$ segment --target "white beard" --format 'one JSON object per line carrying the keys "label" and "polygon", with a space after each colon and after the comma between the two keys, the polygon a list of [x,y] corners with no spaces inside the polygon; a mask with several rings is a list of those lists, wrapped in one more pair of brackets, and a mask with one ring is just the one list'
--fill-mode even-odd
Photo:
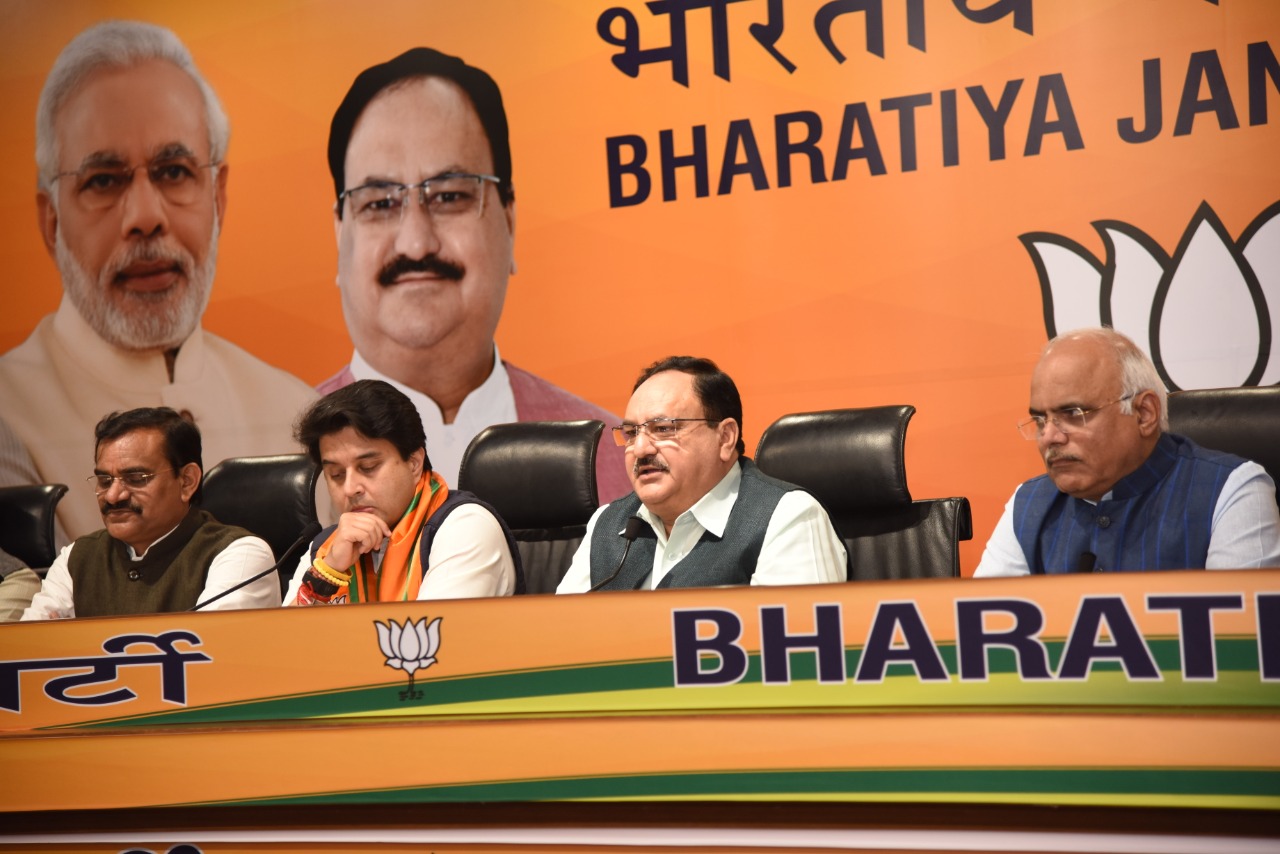
{"label": "white beard", "polygon": [[[95,283],[66,244],[61,227],[57,231],[55,241],[56,258],[65,291],[84,319],[104,340],[117,347],[128,350],[166,350],[176,348],[189,337],[199,323],[209,299],[216,266],[219,225],[215,214],[208,250],[204,262],[197,267],[192,255],[183,249],[167,246],[156,240],[133,243],[113,255],[104,265]],[[136,293],[119,288],[113,283],[119,271],[139,260],[171,260],[181,266],[184,280],[171,289],[160,293]]]}

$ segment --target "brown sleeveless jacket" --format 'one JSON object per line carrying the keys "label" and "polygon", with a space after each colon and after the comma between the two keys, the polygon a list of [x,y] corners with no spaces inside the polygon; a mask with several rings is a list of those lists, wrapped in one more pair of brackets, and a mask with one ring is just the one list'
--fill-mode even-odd
{"label": "brown sleeveless jacket", "polygon": [[73,586],[73,600],[76,617],[125,615],[188,610],[197,603],[197,598],[204,588],[211,563],[233,541],[253,534],[243,529],[218,523],[209,513],[193,507],[175,530],[152,546],[140,561],[131,560],[127,544],[113,538],[104,529],[76,540],[67,563]]}

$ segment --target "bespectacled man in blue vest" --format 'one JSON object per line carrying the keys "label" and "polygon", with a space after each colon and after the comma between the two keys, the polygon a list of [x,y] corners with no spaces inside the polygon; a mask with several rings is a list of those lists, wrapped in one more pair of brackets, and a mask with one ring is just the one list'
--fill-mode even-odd
{"label": "bespectacled man in blue vest", "polygon": [[1273,480],[1258,463],[1201,447],[1186,438],[1167,432],[1166,392],[1152,361],[1130,339],[1112,329],[1100,328],[1068,332],[1048,342],[1032,376],[1028,419],[1018,425],[1023,437],[1036,442],[1047,473],[1022,484],[1010,500],[985,549],[974,577],[1094,571],[1136,571],[1204,568],[1236,569],[1280,566],[1280,519]]}
{"label": "bespectacled man in blue vest", "polygon": [[733,380],[708,359],[677,355],[652,364],[636,381],[623,423],[613,429],[616,442],[625,447],[625,468],[634,492],[599,509],[590,521],[586,535],[557,593],[731,585],[776,585],[844,581],[847,576],[847,551],[818,500],[797,486],[765,476],[744,453],[741,400]]}

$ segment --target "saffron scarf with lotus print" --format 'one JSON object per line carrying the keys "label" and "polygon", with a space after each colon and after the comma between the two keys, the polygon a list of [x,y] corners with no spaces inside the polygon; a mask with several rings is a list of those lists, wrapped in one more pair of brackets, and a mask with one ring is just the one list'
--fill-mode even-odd
{"label": "saffron scarf with lotus print", "polygon": [[[351,572],[351,581],[334,594],[331,601],[368,602],[408,601],[417,599],[424,572],[417,570],[422,564],[419,552],[422,529],[430,517],[444,502],[448,494],[447,485],[432,470],[425,470],[420,478],[414,495],[405,513],[394,527],[385,547],[385,553],[379,570],[375,570],[372,553],[360,555],[355,566],[333,568]],[[317,549],[316,556],[324,560],[329,550],[331,537]]]}

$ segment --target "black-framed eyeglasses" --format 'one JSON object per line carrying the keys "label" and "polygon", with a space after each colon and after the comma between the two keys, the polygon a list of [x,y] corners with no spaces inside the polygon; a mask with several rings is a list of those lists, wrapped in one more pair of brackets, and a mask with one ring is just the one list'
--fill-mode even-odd
{"label": "black-framed eyeglasses", "polygon": [[74,177],[72,190],[77,200],[89,210],[100,211],[109,209],[118,204],[133,183],[135,175],[139,169],[145,170],[148,180],[168,203],[178,206],[188,206],[208,196],[210,170],[215,170],[223,164],[217,161],[201,164],[190,156],[163,156],[135,166],[107,163],[89,164],[78,170],[58,173],[52,177],[51,183],[67,177]]}
{"label": "black-framed eyeglasses", "polygon": [[1104,409],[1131,399],[1136,396],[1136,392],[1090,409],[1074,407],[1052,411],[1044,415],[1034,415],[1016,425],[1019,432],[1025,440],[1036,440],[1041,436],[1047,423],[1053,423],[1055,427],[1065,435],[1070,435],[1073,430],[1083,430],[1087,427],[1089,416]]}
{"label": "black-framed eyeglasses", "polygon": [[417,199],[429,216],[436,222],[447,219],[478,218],[483,215],[486,183],[500,185],[501,181],[497,176],[471,173],[446,173],[409,185],[394,182],[374,181],[345,191],[338,196],[338,206],[348,201],[353,219],[365,225],[396,225],[401,221],[410,191],[417,191]]}
{"label": "black-framed eyeglasses", "polygon": [[155,472],[132,471],[116,476],[104,474],[95,474],[85,479],[94,489],[96,495],[102,495],[110,490],[115,481],[119,481],[130,490],[141,490],[146,488],[158,474],[175,471],[172,468]]}
{"label": "black-framed eyeglasses", "polygon": [[624,424],[611,428],[617,446],[631,446],[641,433],[646,433],[653,442],[676,442],[682,429],[680,425],[684,423],[697,423],[718,424],[717,420],[702,418],[658,418],[637,424]]}

